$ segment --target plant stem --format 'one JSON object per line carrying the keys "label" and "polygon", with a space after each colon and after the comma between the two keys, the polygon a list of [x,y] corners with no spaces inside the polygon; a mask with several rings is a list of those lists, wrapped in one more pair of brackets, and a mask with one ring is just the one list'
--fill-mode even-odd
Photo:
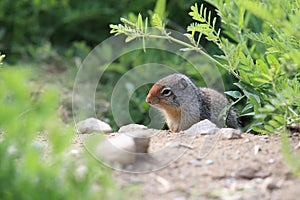
{"label": "plant stem", "polygon": [[169,40],[186,47],[190,48],[190,49],[195,51],[201,54],[202,54],[219,66],[227,70],[227,68],[222,64],[218,61],[205,52],[203,51],[199,48],[187,43],[173,37],[169,36],[164,36],[148,34],[144,36],[141,37],[143,37],[155,39],[162,39]]}

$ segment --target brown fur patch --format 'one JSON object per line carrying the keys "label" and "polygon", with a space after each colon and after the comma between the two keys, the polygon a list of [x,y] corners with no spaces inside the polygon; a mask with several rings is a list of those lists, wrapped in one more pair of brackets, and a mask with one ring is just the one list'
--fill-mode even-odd
{"label": "brown fur patch", "polygon": [[160,93],[163,88],[164,87],[158,84],[155,84],[150,90],[146,98],[146,101],[151,104],[153,105],[156,104],[160,103],[159,101]]}

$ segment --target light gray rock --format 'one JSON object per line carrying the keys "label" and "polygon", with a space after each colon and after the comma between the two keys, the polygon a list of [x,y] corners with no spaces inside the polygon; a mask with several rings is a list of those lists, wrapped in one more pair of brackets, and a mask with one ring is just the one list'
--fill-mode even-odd
{"label": "light gray rock", "polygon": [[215,134],[219,129],[215,124],[206,119],[205,119],[193,125],[188,129],[184,131],[184,133],[192,135],[199,134],[204,135],[208,135]]}
{"label": "light gray rock", "polygon": [[112,164],[121,164],[119,165],[124,166],[132,164],[136,161],[137,157],[148,153],[148,149],[150,141],[150,136],[153,130],[141,130],[130,132],[122,133],[118,135],[112,137],[100,143],[96,148],[96,156],[105,162]]}
{"label": "light gray rock", "polygon": [[98,158],[110,164],[119,164],[123,166],[124,165],[132,164],[135,160],[136,154],[136,148],[135,143],[133,138],[125,134],[122,134],[115,137],[110,138],[100,143],[96,148],[96,153],[95,151],[97,158]]}
{"label": "light gray rock", "polygon": [[138,124],[130,124],[120,127],[121,128],[117,131],[119,132],[123,132],[121,133],[127,132],[131,132],[139,130],[146,130],[147,128],[146,126]]}
{"label": "light gray rock", "polygon": [[224,138],[224,140],[237,139],[242,138],[241,133],[241,131],[237,129],[229,128],[222,128],[218,130],[217,133],[218,134],[220,134],[223,140]]}
{"label": "light gray rock", "polygon": [[80,134],[86,134],[94,132],[105,132],[107,133],[112,132],[112,129],[110,125],[98,119],[94,118],[88,118],[88,119],[78,122],[76,125],[77,132]]}
{"label": "light gray rock", "polygon": [[209,159],[205,161],[205,164],[207,165],[211,165],[215,162],[213,160]]}
{"label": "light gray rock", "polygon": [[261,152],[261,149],[259,145],[255,145],[254,148],[254,154],[257,155],[260,150]]}
{"label": "light gray rock", "polygon": [[149,146],[152,133],[152,131],[151,129],[145,130],[141,130],[143,129],[131,132],[124,133],[127,135],[133,138],[135,145],[136,149],[136,153],[148,153],[148,148]]}

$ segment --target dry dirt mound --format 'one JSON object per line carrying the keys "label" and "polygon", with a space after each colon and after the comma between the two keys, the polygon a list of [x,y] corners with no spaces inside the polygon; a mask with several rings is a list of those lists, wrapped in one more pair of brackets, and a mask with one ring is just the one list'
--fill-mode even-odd
{"label": "dry dirt mound", "polygon": [[[248,134],[243,134],[241,139],[227,140],[218,139],[212,150],[204,157],[203,148],[207,142],[209,136],[198,135],[189,145],[174,145],[173,149],[184,149],[184,154],[174,161],[159,170],[147,173],[127,173],[119,171],[114,171],[114,176],[122,186],[127,187],[127,186],[138,185],[142,189],[141,193],[135,194],[136,199],[172,199],[176,200],[193,199],[297,199],[300,195],[300,181],[291,175],[289,167],[284,161],[281,151],[281,140],[279,135],[259,136]],[[179,133],[169,133],[166,131],[161,131],[151,138],[149,153],[154,152],[177,137]],[[291,146],[296,147],[299,143],[299,134],[296,133],[290,138]],[[295,148],[295,153],[300,157],[300,148]],[[169,159],[167,156],[162,159]]]}

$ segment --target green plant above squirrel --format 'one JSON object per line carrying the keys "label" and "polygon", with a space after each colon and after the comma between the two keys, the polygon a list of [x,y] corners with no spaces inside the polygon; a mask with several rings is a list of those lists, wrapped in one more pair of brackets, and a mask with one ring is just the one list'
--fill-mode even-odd
{"label": "green plant above squirrel", "polygon": [[150,90],[146,98],[146,102],[162,111],[165,117],[167,124],[171,132],[176,132],[188,129],[190,127],[194,124],[202,120],[207,119],[214,123],[219,127],[225,126],[237,129],[239,125],[236,113],[232,107],[228,111],[225,123],[222,117],[219,117],[223,110],[230,105],[226,97],[222,94],[212,89],[200,87],[198,87],[186,76],[182,74],[171,74],[157,81]]}

